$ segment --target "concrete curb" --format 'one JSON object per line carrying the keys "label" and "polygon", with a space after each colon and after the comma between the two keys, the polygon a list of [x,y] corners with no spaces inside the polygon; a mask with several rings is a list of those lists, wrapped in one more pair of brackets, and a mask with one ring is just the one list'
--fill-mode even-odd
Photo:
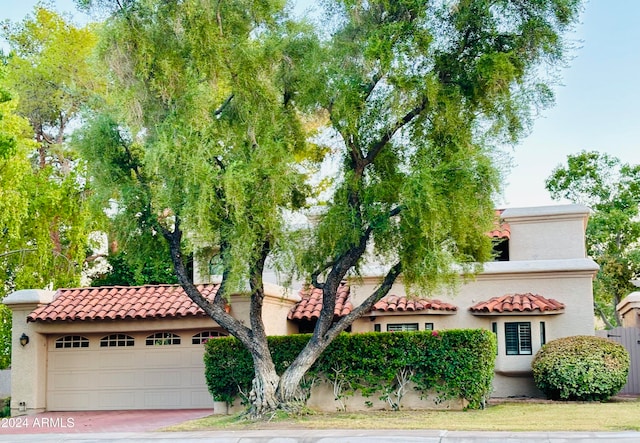
{"label": "concrete curb", "polygon": [[0,441],[23,442],[70,442],[77,443],[138,442],[159,443],[172,442],[199,443],[203,442],[228,443],[393,443],[548,443],[585,443],[597,441],[623,443],[635,443],[640,441],[640,432],[633,431],[613,432],[489,432],[467,431],[425,430],[253,430],[251,431],[203,431],[181,432],[151,432],[64,434],[40,434],[4,435],[11,440],[6,440],[0,432]]}

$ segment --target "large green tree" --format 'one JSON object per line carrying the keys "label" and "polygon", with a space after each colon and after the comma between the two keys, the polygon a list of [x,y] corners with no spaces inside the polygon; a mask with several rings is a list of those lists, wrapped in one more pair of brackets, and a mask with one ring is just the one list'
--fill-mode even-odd
{"label": "large green tree", "polygon": [[[300,379],[333,339],[386,294],[401,273],[404,283],[415,290],[429,290],[444,282],[456,283],[460,270],[474,271],[474,264],[490,258],[491,244],[485,233],[494,219],[493,198],[499,187],[499,176],[494,165],[497,144],[516,141],[528,127],[531,109],[551,102],[551,90],[539,78],[541,63],[561,63],[566,48],[563,33],[577,19],[578,0],[494,1],[325,1],[326,16],[316,27],[288,18],[284,2],[187,0],[181,1],[131,0],[99,2],[113,8],[101,41],[102,63],[113,85],[102,110],[84,130],[78,142],[104,201],[115,200],[123,228],[165,238],[180,282],[189,296],[210,316],[244,344],[253,356],[255,375],[250,401],[254,416],[300,404]],[[279,263],[289,250],[302,251],[297,262],[312,284],[323,291],[323,309],[307,346],[283,374],[276,374],[266,341],[261,311],[264,294],[262,276],[267,258]],[[321,160],[329,152],[338,158],[331,195],[317,225],[307,234],[287,231],[286,213],[299,210],[309,196],[304,178],[314,160]],[[334,323],[336,293],[342,279],[365,263],[369,256],[386,268],[378,289],[347,316]],[[206,300],[197,290],[184,266],[185,251],[198,244],[218,250],[224,273],[220,289],[213,301]],[[251,298],[250,325],[244,325],[224,311],[225,298],[231,291],[247,288]],[[323,130],[312,138],[309,122],[321,121]]]}
{"label": "large green tree", "polygon": [[89,245],[89,233],[93,227],[87,202],[87,184],[82,166],[67,145],[71,123],[78,120],[80,108],[87,102],[98,78],[90,71],[89,56],[96,42],[95,34],[87,27],[80,28],[68,23],[56,12],[37,6],[33,13],[17,24],[4,23],[3,33],[10,46],[10,52],[6,59],[5,73],[1,83],[13,98],[11,102],[16,113],[28,121],[33,142],[16,154],[8,163],[15,165],[25,163],[28,167],[22,179],[7,182],[5,186],[21,201],[10,207],[8,212],[14,214],[13,222],[4,226],[15,231],[15,235],[4,237],[5,256],[0,269],[8,290],[49,286],[58,287],[78,284]]}
{"label": "large green tree", "polygon": [[640,165],[631,165],[605,153],[590,151],[584,151],[577,154],[568,156],[566,164],[556,167],[546,182],[546,187],[553,199],[565,199],[591,207],[593,211],[587,226],[586,239],[588,254],[599,264],[600,268],[594,283],[594,310],[609,329],[620,325],[621,320],[616,310],[617,304],[631,292],[635,290],[632,280],[640,277],[640,222],[639,218],[640,204]]}
{"label": "large green tree", "polygon": [[[0,239],[0,275],[3,283],[0,287],[0,299],[2,299],[11,288],[12,267],[8,266],[11,260],[11,256],[18,253],[14,249],[19,241],[21,234],[21,226],[28,213],[28,202],[23,188],[15,185],[23,183],[30,173],[30,167],[27,154],[35,145],[30,139],[31,131],[27,120],[18,116],[15,112],[16,103],[12,99],[8,91],[1,86],[1,81],[4,76],[4,67],[0,65],[0,228],[2,232]],[[0,303],[0,370],[10,365],[11,348],[11,311]]]}
{"label": "large green tree", "polygon": [[[57,13],[38,6],[25,20],[17,24],[4,23],[3,34],[10,46],[10,53],[3,57],[0,73],[0,232],[0,299],[11,291],[29,288],[66,287],[78,285],[89,246],[89,233],[94,226],[87,203],[87,190],[82,168],[66,143],[71,125],[89,96],[87,90],[94,78],[89,71],[88,56],[96,41],[95,35],[87,28],[78,28],[65,22]],[[3,340],[10,344],[10,328],[0,327]],[[10,351],[8,345],[1,350],[9,359]]]}

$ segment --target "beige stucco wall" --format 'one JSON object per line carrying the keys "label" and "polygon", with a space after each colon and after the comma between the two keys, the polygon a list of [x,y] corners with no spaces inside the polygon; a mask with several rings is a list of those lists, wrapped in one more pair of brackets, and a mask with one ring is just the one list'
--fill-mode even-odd
{"label": "beige stucco wall", "polygon": [[636,291],[631,293],[620,302],[616,307],[617,311],[621,317],[623,327],[640,327],[640,292]]}
{"label": "beige stucco wall", "polygon": [[[41,382],[46,378],[47,361],[46,354],[46,337],[32,328],[33,324],[27,323],[26,318],[31,311],[40,304],[50,302],[54,292],[39,290],[23,290],[12,293],[2,301],[12,310],[12,366],[11,389],[11,405],[12,415],[27,413],[36,413],[46,409],[46,384]],[[20,345],[20,336],[24,333],[29,337],[29,343],[24,347]]]}
{"label": "beige stucco wall", "polygon": [[[376,393],[369,397],[365,397],[359,392],[348,395],[343,394],[339,400],[335,398],[334,385],[326,381],[318,381],[313,386],[306,404],[312,410],[325,412],[350,411],[393,410],[391,404],[386,399],[381,399],[382,393]],[[456,399],[440,400],[434,392],[423,396],[419,391],[415,390],[413,384],[408,384],[404,395],[399,402],[401,410],[463,410],[469,403],[462,399]],[[234,414],[242,412],[245,407],[237,400],[230,405],[216,402],[216,414]],[[392,395],[391,400],[397,402],[397,398]]]}
{"label": "beige stucco wall", "polygon": [[[592,300],[592,280],[599,266],[586,255],[584,232],[589,211],[585,206],[565,205],[555,207],[508,209],[503,212],[503,217],[511,228],[511,237],[509,245],[510,261],[485,263],[483,272],[454,290],[447,288],[432,294],[414,294],[418,296],[446,301],[459,307],[455,314],[436,312],[406,313],[374,313],[355,322],[352,328],[353,332],[373,332],[377,323],[384,332],[389,323],[418,323],[420,330],[425,329],[425,323],[433,323],[434,329],[481,328],[492,330],[492,322],[497,324],[498,351],[493,396],[539,396],[540,392],[535,388],[531,375],[531,361],[541,346],[540,322],[544,322],[546,342],[569,335],[593,335],[595,327]],[[480,301],[515,293],[533,293],[565,303],[564,312],[558,314],[526,313],[474,315],[468,309]],[[503,325],[507,322],[531,322],[532,355],[506,355]],[[381,280],[378,276],[365,277],[351,283],[355,304],[359,304],[375,290]],[[391,289],[390,294],[407,295],[400,279]]]}
{"label": "beige stucco wall", "polygon": [[510,261],[581,258],[586,256],[586,247],[583,235],[590,211],[587,207],[580,205],[558,205],[529,208],[517,208],[505,209],[502,214],[502,218],[509,224],[511,233],[510,244]]}

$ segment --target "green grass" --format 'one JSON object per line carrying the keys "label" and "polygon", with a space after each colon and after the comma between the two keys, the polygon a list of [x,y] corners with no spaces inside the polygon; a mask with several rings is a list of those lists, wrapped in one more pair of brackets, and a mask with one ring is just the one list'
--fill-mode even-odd
{"label": "green grass", "polygon": [[266,429],[432,429],[455,430],[510,431],[614,431],[631,430],[640,431],[640,400],[633,401],[598,403],[547,402],[541,403],[506,403],[490,406],[483,410],[455,411],[379,411],[332,413],[318,413],[286,418],[278,417],[268,421],[254,422],[248,421],[237,416],[211,416],[197,420],[190,421],[165,429],[171,431]]}

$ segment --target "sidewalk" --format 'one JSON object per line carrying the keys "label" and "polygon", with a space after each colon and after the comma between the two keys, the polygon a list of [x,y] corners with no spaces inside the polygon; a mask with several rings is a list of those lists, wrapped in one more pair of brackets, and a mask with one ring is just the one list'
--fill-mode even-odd
{"label": "sidewalk", "polygon": [[105,443],[109,442],[128,443],[146,442],[151,443],[177,442],[194,443],[210,442],[219,443],[495,443],[587,443],[597,441],[603,442],[630,443],[640,442],[640,432],[631,431],[617,432],[484,432],[428,430],[307,430],[253,430],[246,431],[149,432],[52,434],[10,435],[0,435],[0,441],[13,443],[34,442]]}

